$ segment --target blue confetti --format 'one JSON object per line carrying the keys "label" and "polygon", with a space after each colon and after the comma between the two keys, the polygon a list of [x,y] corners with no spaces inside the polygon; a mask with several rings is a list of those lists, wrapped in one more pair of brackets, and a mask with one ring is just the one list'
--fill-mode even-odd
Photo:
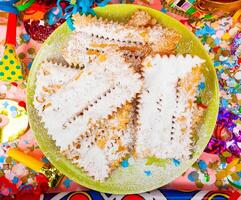
{"label": "blue confetti", "polygon": [[205,30],[207,34],[212,35],[216,33],[216,31],[214,29],[207,25],[205,25],[204,30]]}
{"label": "blue confetti", "polygon": [[69,188],[70,186],[71,180],[67,179],[66,180],[65,179],[63,183],[66,188]]}
{"label": "blue confetti", "polygon": [[188,179],[192,182],[194,182],[198,179],[199,175],[196,171],[191,172],[188,176]]}
{"label": "blue confetti", "polygon": [[150,170],[146,170],[143,172],[147,175],[145,176],[151,176],[151,174],[152,174]]}
{"label": "blue confetti", "polygon": [[27,66],[28,69],[30,69],[32,65],[32,62],[29,62]]}
{"label": "blue confetti", "polygon": [[176,167],[180,165],[180,161],[175,159],[173,159],[173,162]]}
{"label": "blue confetti", "polygon": [[24,140],[24,144],[28,144],[30,143],[26,140]]}
{"label": "blue confetti", "polygon": [[167,13],[167,10],[164,8],[163,7],[160,11],[164,13]]}
{"label": "blue confetti", "polygon": [[222,164],[221,162],[221,169],[222,169],[226,168],[227,164],[223,162]]}
{"label": "blue confetti", "polygon": [[30,40],[30,36],[27,34],[22,34],[22,39],[26,42],[28,42]]}
{"label": "blue confetti", "polygon": [[121,162],[121,166],[124,168],[127,168],[129,165],[128,160],[124,160]]}
{"label": "blue confetti", "polygon": [[215,45],[219,45],[221,42],[222,41],[218,38],[215,38],[214,43]]}
{"label": "blue confetti", "polygon": [[2,104],[6,109],[8,107],[9,103],[6,101]]}
{"label": "blue confetti", "polygon": [[238,176],[240,176],[241,178],[241,172],[237,172]]}
{"label": "blue confetti", "polygon": [[10,109],[10,111],[16,111],[18,109],[14,106],[11,106]]}
{"label": "blue confetti", "polygon": [[5,159],[5,157],[3,156],[0,157],[0,162],[3,163]]}
{"label": "blue confetti", "polygon": [[198,163],[199,168],[203,171],[205,171],[207,169],[207,165],[203,160],[199,160]]}
{"label": "blue confetti", "polygon": [[46,163],[49,163],[48,159],[45,157],[41,159],[43,160],[42,161]]}
{"label": "blue confetti", "polygon": [[217,61],[215,61],[214,64],[215,68],[216,67],[221,65],[221,62]]}
{"label": "blue confetti", "polygon": [[18,177],[14,176],[13,180],[11,181],[15,184],[17,184],[19,180]]}
{"label": "blue confetti", "polygon": [[213,35],[216,31],[212,28],[207,25],[204,26],[204,27],[197,30],[196,31],[195,33],[197,37],[198,35],[199,37],[205,35]]}
{"label": "blue confetti", "polygon": [[205,84],[206,83],[202,82],[198,85],[198,89],[200,90],[204,90],[205,88]]}
{"label": "blue confetti", "polygon": [[223,99],[222,97],[221,102],[222,107],[227,107],[228,105],[228,100],[227,99]]}
{"label": "blue confetti", "polygon": [[71,1],[69,0],[57,0],[57,4],[56,2],[57,7],[55,7],[49,10],[49,11],[47,14],[47,20],[50,25],[52,25],[59,21],[59,19],[63,18],[66,19],[67,24],[71,30],[74,30],[74,27],[72,22],[70,18],[71,18],[72,15],[77,13],[82,14],[87,14],[96,15],[93,9],[91,8],[96,5],[95,4],[100,7],[102,7],[109,3],[111,1],[109,0],[101,0],[103,1],[97,0],[98,1],[92,0],[86,0],[84,1],[80,0],[76,0],[74,4],[70,3],[68,6],[63,9],[60,4],[60,2],[64,2],[64,1],[69,3]]}

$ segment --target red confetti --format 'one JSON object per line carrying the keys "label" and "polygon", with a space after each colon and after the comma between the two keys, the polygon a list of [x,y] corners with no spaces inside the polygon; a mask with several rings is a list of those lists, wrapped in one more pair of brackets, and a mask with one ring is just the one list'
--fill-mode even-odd
{"label": "red confetti", "polygon": [[213,50],[216,54],[217,53],[220,47],[218,46],[217,46],[213,48]]}
{"label": "red confetti", "polygon": [[238,59],[238,63],[240,66],[241,62],[241,58]]}
{"label": "red confetti", "polygon": [[20,106],[26,108],[26,103],[23,101],[21,101],[17,104]]}
{"label": "red confetti", "polygon": [[208,106],[202,103],[198,103],[198,107],[205,109],[209,108],[208,107]]}
{"label": "red confetti", "polygon": [[11,82],[11,86],[12,85],[16,87],[19,85],[15,82]]}
{"label": "red confetti", "polygon": [[234,158],[235,157],[228,157],[227,156],[226,161],[228,164],[232,162]]}

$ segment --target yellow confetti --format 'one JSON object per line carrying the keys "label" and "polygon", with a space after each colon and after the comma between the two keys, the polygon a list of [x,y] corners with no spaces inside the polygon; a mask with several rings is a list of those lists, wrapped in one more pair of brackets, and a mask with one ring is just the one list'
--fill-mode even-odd
{"label": "yellow confetti", "polygon": [[223,40],[229,40],[230,38],[230,34],[226,32],[222,37]]}

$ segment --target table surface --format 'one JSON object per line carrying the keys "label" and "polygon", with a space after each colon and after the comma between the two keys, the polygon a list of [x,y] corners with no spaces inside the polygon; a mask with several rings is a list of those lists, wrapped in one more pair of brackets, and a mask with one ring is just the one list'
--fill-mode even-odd
{"label": "table surface", "polygon": [[[200,39],[213,60],[216,71],[219,79],[221,96],[220,101],[220,109],[216,128],[210,141],[205,151],[192,167],[186,171],[183,175],[161,189],[170,189],[190,191],[199,190],[206,190],[231,189],[229,181],[241,185],[241,173],[228,173],[231,176],[225,177],[221,180],[216,180],[216,173],[225,168],[232,163],[234,158],[239,158],[240,154],[241,142],[241,88],[240,84],[241,76],[241,71],[240,66],[241,60],[239,44],[241,44],[241,37],[238,29],[233,22],[231,17],[226,17],[214,22],[199,23],[190,25],[186,24],[189,29],[193,31],[196,35]],[[47,163],[48,161],[39,148],[30,128],[23,136],[13,142],[0,144],[0,188],[1,186],[0,194],[6,195],[15,193],[22,190],[25,186],[29,185],[38,186],[38,174],[31,170],[7,157],[6,153],[9,148],[16,147],[29,154]],[[27,73],[36,54],[41,46],[41,43],[33,40],[29,37],[21,21],[17,28],[17,52],[20,59],[24,66]],[[10,82],[0,81],[0,99],[11,99],[20,102],[25,102],[26,94],[26,82]],[[81,191],[86,189],[67,178],[65,178],[58,188],[53,189],[49,189],[49,192]],[[4,49],[4,45],[6,26],[7,21],[4,15],[0,15],[0,58]],[[133,2],[150,6],[163,12],[167,11],[161,8],[159,1],[151,1],[148,5],[140,1]],[[157,189],[153,194],[160,192]],[[172,15],[174,14],[166,13]]]}

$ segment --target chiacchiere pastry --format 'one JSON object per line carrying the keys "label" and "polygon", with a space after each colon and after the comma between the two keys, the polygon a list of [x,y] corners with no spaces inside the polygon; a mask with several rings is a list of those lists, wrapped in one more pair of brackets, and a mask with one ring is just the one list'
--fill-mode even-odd
{"label": "chiacchiere pastry", "polygon": [[[84,64],[95,58],[99,52],[105,52],[112,48],[116,48],[119,49],[127,60],[132,62],[133,67],[137,68],[140,64],[143,58],[151,52],[155,52],[163,54],[169,54],[174,52],[177,44],[180,39],[180,35],[173,30],[165,28],[158,24],[154,24],[154,20],[146,11],[137,11],[133,15],[128,24],[119,24],[121,23],[96,18],[91,16],[82,16],[76,15],[73,17],[76,28],[69,40],[66,47],[63,50],[63,56],[68,63],[82,63]],[[142,24],[138,23],[141,14],[141,16],[145,17]],[[130,25],[137,22],[138,27]]]}
{"label": "chiacchiere pastry", "polygon": [[97,121],[96,123],[92,123],[89,129],[84,136],[82,135],[73,141],[63,153],[66,157],[83,169],[91,176],[96,180],[103,180],[108,177],[111,171],[118,167],[121,161],[132,152],[134,145],[135,128],[134,124],[135,116],[132,103],[127,103],[124,105],[106,119],[102,119]]}
{"label": "chiacchiere pastry", "polygon": [[153,156],[164,159],[169,158],[173,158],[180,159],[185,158],[187,159],[190,154],[191,146],[192,121],[197,117],[196,108],[197,106],[194,102],[198,84],[201,77],[200,69],[203,62],[198,56],[192,57],[189,55],[184,56],[180,55],[167,57],[167,56],[154,55],[156,56],[150,56],[145,59],[143,65],[145,69],[144,72],[144,83],[143,90],[140,96],[138,108],[139,119],[138,121],[139,125],[137,133],[136,148],[137,155],[141,157]]}
{"label": "chiacchiere pastry", "polygon": [[162,26],[145,11],[137,10],[126,24],[110,21],[95,17],[74,15],[74,22],[75,29],[61,51],[67,65],[52,61],[44,61],[41,65],[37,74],[36,89],[34,99],[34,104],[48,133],[55,142],[61,153],[73,163],[83,170],[96,181],[105,181],[110,175],[112,171],[118,167],[123,159],[132,155],[136,158],[146,158],[150,156],[165,159],[189,159],[192,147],[192,135],[196,130],[201,118],[202,113],[194,102],[198,84],[201,76],[200,70],[203,60],[196,56],[182,55],[174,56],[177,45],[181,36],[175,31]]}
{"label": "chiacchiere pastry", "polygon": [[[64,84],[60,89],[53,91],[51,95],[46,96],[43,103],[39,107],[39,113],[45,126],[48,130],[49,133],[56,142],[56,145],[62,149],[66,148],[73,140],[81,134],[84,134],[88,128],[89,123],[92,121],[93,123],[98,120],[107,117],[128,101],[131,101],[140,90],[141,84],[140,76],[131,69],[129,63],[125,62],[123,58],[117,52],[113,51],[112,53],[106,54],[104,53],[99,55],[97,59],[81,71],[77,69],[78,73],[78,76],[74,78],[74,81],[70,81],[68,84]],[[38,76],[38,80],[43,80],[44,72]],[[35,98],[36,102],[38,98],[37,94],[43,93],[40,87],[40,92],[36,92]],[[51,62],[49,66],[51,68]]]}
{"label": "chiacchiere pastry", "polygon": [[[55,93],[63,87],[68,83],[74,80],[79,77],[79,76],[82,72],[81,67],[72,65],[73,66],[62,64],[63,63],[58,63],[55,61],[43,61],[40,68],[37,74],[36,86],[35,95],[35,99],[34,104],[37,109],[41,112],[43,108],[44,103],[47,97],[48,97]],[[80,70],[75,70],[78,69]]]}

